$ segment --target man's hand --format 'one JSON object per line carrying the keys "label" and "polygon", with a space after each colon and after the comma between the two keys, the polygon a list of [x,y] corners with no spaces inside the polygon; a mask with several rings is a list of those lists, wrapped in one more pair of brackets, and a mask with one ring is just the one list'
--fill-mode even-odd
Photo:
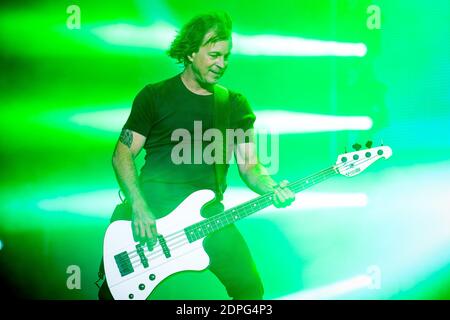
{"label": "man's hand", "polygon": [[288,188],[287,187],[289,183],[288,180],[283,180],[275,187],[274,188],[274,206],[278,208],[283,208],[289,206],[295,199],[295,194]]}
{"label": "man's hand", "polygon": [[156,243],[157,239],[156,220],[150,210],[146,204],[137,204],[132,206],[132,224],[133,236],[136,241],[144,242],[148,242],[152,244]]}

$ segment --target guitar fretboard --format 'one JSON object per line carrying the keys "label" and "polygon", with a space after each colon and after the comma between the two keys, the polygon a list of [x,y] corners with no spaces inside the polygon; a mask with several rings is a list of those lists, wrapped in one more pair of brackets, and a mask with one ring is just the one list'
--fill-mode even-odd
{"label": "guitar fretboard", "polygon": [[[270,192],[232,208],[224,211],[200,222],[192,225],[184,229],[184,231],[190,243],[205,237],[211,233],[219,230],[269,206],[273,204],[274,193]],[[298,180],[289,184],[288,186],[295,194],[328,179],[338,173],[334,166],[333,166],[319,172],[309,177]]]}

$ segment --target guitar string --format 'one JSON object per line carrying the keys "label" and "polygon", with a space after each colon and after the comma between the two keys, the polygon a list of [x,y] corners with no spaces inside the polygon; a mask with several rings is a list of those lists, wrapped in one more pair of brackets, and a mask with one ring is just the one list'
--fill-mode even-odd
{"label": "guitar string", "polygon": [[[189,241],[187,241],[187,238],[183,238],[185,239],[180,239],[178,242],[171,244],[170,250],[174,251],[175,250],[189,243]],[[146,255],[145,256],[147,259],[154,260],[165,254],[161,251],[163,250],[159,250],[157,251],[151,251],[150,253],[151,257]],[[137,255],[138,259],[130,259],[130,261],[134,269],[142,265],[140,258]]]}
{"label": "guitar string", "polygon": [[[151,270],[156,268],[164,264],[169,262],[169,260],[163,260],[163,262],[159,264],[155,265],[154,265],[149,269]],[[143,267],[139,260],[137,264],[132,264],[134,270],[135,269],[138,267]],[[174,250],[175,250],[179,248],[184,246],[187,243],[183,243],[181,244],[176,246],[171,249]],[[160,254],[156,256],[152,258],[154,260],[158,258],[163,255]],[[145,267],[144,270],[146,269]]]}
{"label": "guitar string", "polygon": [[[184,230],[181,230],[176,232],[165,237],[166,241],[166,243],[171,242],[176,239],[178,239],[184,235],[185,234]],[[331,170],[335,167],[329,167],[315,174],[316,175],[322,175],[323,177],[323,173]],[[131,259],[136,257],[140,257],[139,256],[136,249],[136,251],[131,251],[129,256],[130,258]],[[299,183],[303,180],[307,180],[309,177],[300,180],[292,183],[291,185],[294,186]],[[244,206],[248,203],[245,203],[233,208],[232,210],[236,210],[240,207],[246,207]],[[233,212],[229,211],[227,214],[225,210],[224,212],[220,213],[225,216],[229,215]],[[267,200],[267,197],[262,196],[258,201],[259,202],[262,200]],[[148,252],[154,253],[158,253],[162,251],[161,249],[157,251],[150,251]],[[272,193],[265,195],[266,196],[272,195]],[[227,223],[231,223],[228,220],[228,216],[227,219]],[[231,217],[232,221],[234,220]],[[333,169],[333,173],[334,175],[334,171]],[[170,244],[171,246],[174,244]],[[140,260],[139,258],[138,261]]]}
{"label": "guitar string", "polygon": [[[174,242],[172,241],[178,238],[179,241],[175,243],[171,243],[170,245],[170,249],[173,250],[185,245],[185,244],[189,243],[187,237],[182,237],[184,238],[179,239],[182,234],[172,239],[169,241]],[[135,255],[130,255],[130,259],[132,263],[132,266],[135,268],[141,265],[141,261],[138,255],[137,254]],[[159,249],[158,251],[149,251],[150,255],[148,256],[144,253],[146,258],[151,259],[155,259],[163,255],[159,253],[163,250]],[[321,175],[326,177],[334,175],[334,171],[333,173],[330,172],[326,175]],[[333,168],[331,167],[324,170],[322,171],[329,171]],[[180,245],[176,246],[176,244],[178,244],[181,243]],[[139,259],[133,259],[137,257]],[[299,182],[298,180],[295,184]],[[178,233],[181,232],[180,230]]]}
{"label": "guitar string", "polygon": [[[351,160],[350,162],[342,163],[327,168],[317,173],[305,178],[296,181],[288,185],[288,187],[296,188],[300,185],[304,184],[304,182],[310,180],[314,182],[323,178],[327,178],[334,174],[336,170],[341,167],[346,165],[359,163],[363,163],[372,159],[376,157],[375,155],[374,157]],[[226,217],[237,211],[241,209],[245,211],[251,208],[247,207],[250,203],[255,201],[255,199],[247,201],[247,202],[225,211],[219,214],[227,218],[227,224],[229,224],[228,217]],[[273,192],[260,196],[257,203],[269,200],[273,196]],[[198,227],[204,227],[205,223],[209,228],[209,223],[213,219],[206,219],[198,223]],[[256,206],[255,202],[253,205]],[[233,221],[234,222],[232,218],[230,219]],[[170,237],[167,238],[170,239]]]}
{"label": "guitar string", "polygon": [[[323,177],[327,178],[335,174],[335,169],[346,165],[358,163],[358,162],[363,163],[370,160],[375,157],[369,157],[371,158],[366,158],[354,160],[350,162],[341,163],[337,165],[324,169],[321,171],[308,177],[299,180],[288,185],[288,187],[295,187],[299,185],[312,177],[317,176],[316,180]],[[186,233],[184,229],[176,232],[165,237],[167,243],[181,237]],[[228,215],[232,212],[225,213],[230,210],[235,210],[240,207],[244,207],[247,203],[241,205],[225,211],[220,214],[224,215]],[[257,201],[263,200],[267,200],[267,197],[272,196],[274,193],[269,193],[263,196]],[[132,254],[137,253],[137,249],[136,251],[130,251],[130,259],[139,256]],[[329,173],[323,174],[328,171],[330,171]],[[248,201],[250,202],[255,199]],[[206,221],[201,221],[204,222]]]}
{"label": "guitar string", "polygon": [[[170,249],[173,251],[189,243],[188,238],[184,238],[175,243],[172,243]],[[164,255],[160,252],[163,250],[159,250],[155,252],[151,252],[152,257],[148,257],[146,254],[146,257],[152,260],[154,260]],[[131,260],[130,258],[133,268],[135,269],[139,267],[143,267],[139,257],[139,259],[135,259]],[[164,261],[162,264],[156,265],[151,268],[155,268],[165,263]],[[326,175],[330,177],[331,174]]]}
{"label": "guitar string", "polygon": [[[353,164],[360,162],[361,164],[370,160],[375,157],[371,157],[369,158],[365,158],[343,163],[324,169],[318,173],[314,174],[310,176],[299,180],[288,185],[288,187],[295,187],[301,184],[302,182],[307,180],[314,176],[318,176],[315,180],[325,177],[325,179],[335,174],[335,169],[346,165]],[[187,238],[181,238],[185,233],[183,229],[179,231],[174,233],[165,238],[166,239],[166,243],[171,242],[176,239],[179,240],[184,240],[180,242],[184,242]],[[132,255],[133,253],[137,253],[137,251],[131,251],[129,256],[133,263],[140,262],[140,258],[136,260],[133,259],[140,256],[138,254]],[[267,197],[273,195],[273,192],[268,194],[264,195],[257,201],[264,200],[268,200]],[[163,249],[159,249],[158,251],[147,251],[152,255],[160,253]],[[167,246],[173,248],[177,248],[180,246],[173,247],[181,241],[178,241]],[[182,244],[183,245],[190,242],[188,241]],[[144,255],[149,258],[145,253],[145,248],[144,251]],[[232,209],[234,210],[240,206],[238,206]],[[223,214],[227,211],[225,211],[220,214]],[[155,256],[150,259],[156,258]],[[241,205],[247,205],[245,203]],[[328,170],[329,172],[325,174]]]}
{"label": "guitar string", "polygon": [[[184,229],[176,232],[165,237],[166,241],[166,242],[171,240],[180,236],[180,234],[184,232]],[[230,215],[231,211],[232,210],[240,209],[246,205],[247,205],[247,203],[243,203],[243,204],[237,206],[232,208],[232,209],[226,210],[220,213],[221,214],[225,214]],[[302,182],[305,180],[311,179],[312,176],[304,178],[295,182],[291,183],[288,187],[294,186]],[[330,171],[335,167],[329,167],[315,174],[315,175],[319,175],[326,171]],[[269,193],[269,194],[264,195],[258,200],[261,200],[267,197],[273,195],[273,193]],[[249,201],[253,201],[255,199],[253,199]],[[226,213],[228,211],[230,211],[230,212]]]}

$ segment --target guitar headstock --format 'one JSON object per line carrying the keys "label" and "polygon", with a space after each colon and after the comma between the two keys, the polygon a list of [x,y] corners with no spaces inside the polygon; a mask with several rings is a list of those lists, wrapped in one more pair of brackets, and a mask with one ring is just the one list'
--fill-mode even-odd
{"label": "guitar headstock", "polygon": [[379,159],[382,158],[388,159],[392,154],[392,149],[387,146],[383,146],[371,148],[370,147],[372,144],[370,141],[365,145],[369,147],[367,149],[361,150],[361,145],[357,144],[353,144],[353,148],[357,151],[342,154],[337,157],[336,165],[334,167],[337,173],[349,177],[355,176],[363,171]]}

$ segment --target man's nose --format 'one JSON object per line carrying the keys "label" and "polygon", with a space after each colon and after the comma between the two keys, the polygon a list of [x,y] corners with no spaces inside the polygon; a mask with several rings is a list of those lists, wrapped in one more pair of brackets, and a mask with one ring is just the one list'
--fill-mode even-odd
{"label": "man's nose", "polygon": [[219,57],[218,58],[216,63],[221,69],[225,68],[225,60],[223,56]]}

